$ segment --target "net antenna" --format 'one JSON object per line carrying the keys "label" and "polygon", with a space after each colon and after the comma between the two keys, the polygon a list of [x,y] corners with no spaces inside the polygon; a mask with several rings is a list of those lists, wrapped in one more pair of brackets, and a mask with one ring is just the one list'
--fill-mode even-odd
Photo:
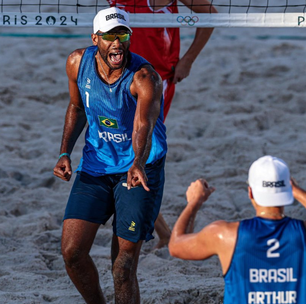
{"label": "net antenna", "polygon": [[[151,14],[137,13],[130,12],[130,22],[132,27],[144,27],[153,28],[160,27],[179,28],[202,27],[306,27],[306,0],[211,0],[210,4],[203,4],[203,6],[209,6],[208,13],[194,13],[193,7],[198,12],[202,6],[198,4],[192,4],[190,10],[178,2],[179,13],[173,14],[159,12],[163,9],[156,6]],[[23,27],[27,26],[38,27],[46,26],[61,27],[92,27],[92,21],[96,13],[100,10],[109,7],[109,3],[103,0],[1,0],[0,17],[0,26],[11,27]],[[137,8],[136,0],[131,0],[131,5],[125,7]],[[120,0],[108,0],[120,8]],[[216,7],[218,14],[212,12],[212,7]],[[152,7],[154,8],[154,1]]]}

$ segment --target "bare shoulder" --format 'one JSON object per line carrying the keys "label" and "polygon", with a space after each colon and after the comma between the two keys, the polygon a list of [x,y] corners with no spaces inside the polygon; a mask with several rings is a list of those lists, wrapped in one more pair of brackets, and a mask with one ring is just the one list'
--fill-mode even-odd
{"label": "bare shoulder", "polygon": [[230,222],[223,220],[217,220],[219,221],[212,222],[210,225],[216,228],[221,229],[231,229],[236,226],[239,225],[239,222]]}
{"label": "bare shoulder", "polygon": [[157,82],[161,82],[161,77],[151,65],[144,65],[135,73],[134,77],[134,81],[141,81],[146,79],[149,80],[153,80],[154,82],[159,81]]}
{"label": "bare shoulder", "polygon": [[66,66],[66,71],[69,78],[76,78],[77,76],[80,63],[85,50],[85,48],[81,48],[83,49],[77,49],[70,53],[67,59]]}
{"label": "bare shoulder", "polygon": [[235,236],[236,234],[237,236],[237,231],[239,226],[239,222],[228,222],[223,220],[219,220],[214,222],[213,222],[204,228],[206,231],[206,233],[208,233],[215,237],[215,238],[223,240],[226,236],[226,238]]}
{"label": "bare shoulder", "polygon": [[86,48],[80,48],[82,49],[77,49],[70,53],[68,57],[67,62],[72,63],[70,64],[75,64],[80,61],[84,53],[85,49]]}
{"label": "bare shoulder", "polygon": [[206,246],[210,246],[213,253],[218,255],[221,262],[223,271],[227,269],[230,262],[230,259],[234,250],[237,239],[238,232],[239,222],[229,222],[222,220],[212,223],[204,228],[201,233],[202,233],[201,238],[202,240],[206,238],[209,242],[204,243]]}
{"label": "bare shoulder", "polygon": [[151,65],[144,65],[136,72],[134,76],[133,81],[130,88],[132,95],[136,96],[142,93],[147,94],[148,94],[148,92],[154,93],[152,92],[158,92],[160,95],[162,92],[162,80],[160,76],[156,71]]}

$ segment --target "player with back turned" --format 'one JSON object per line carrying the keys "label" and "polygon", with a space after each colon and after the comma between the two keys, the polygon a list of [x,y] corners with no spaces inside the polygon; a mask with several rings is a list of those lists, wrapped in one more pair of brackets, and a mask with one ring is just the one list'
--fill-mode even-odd
{"label": "player with back turned", "polygon": [[196,214],[200,207],[215,190],[204,180],[198,180],[190,185],[187,191],[187,205],[174,226],[169,245],[170,254],[179,258],[193,260],[200,260],[208,258],[214,255],[218,255],[222,269],[225,283],[224,304],[302,304],[306,303],[306,222],[285,216],[283,207],[293,203],[293,194],[306,208],[306,193],[291,180],[289,170],[284,160],[270,156],[265,156],[260,158],[251,165],[248,180],[249,184],[248,191],[249,197],[256,212],[256,217],[236,222],[217,221],[210,224],[197,233],[192,233],[189,228],[193,226]]}

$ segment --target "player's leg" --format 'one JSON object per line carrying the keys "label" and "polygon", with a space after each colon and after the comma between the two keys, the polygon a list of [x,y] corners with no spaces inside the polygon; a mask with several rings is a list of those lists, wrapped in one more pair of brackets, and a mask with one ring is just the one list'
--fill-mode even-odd
{"label": "player's leg", "polygon": [[127,191],[126,182],[126,175],[124,175],[114,189],[115,203],[115,211],[113,227],[115,235],[113,239],[112,250],[113,274],[116,294],[116,304],[140,304],[138,283],[136,274],[139,254],[143,239],[147,241],[153,238],[152,234],[154,230],[154,223],[158,215],[162,199],[164,182],[164,171],[165,157],[153,164],[146,165],[145,170],[148,180],[148,186],[151,191],[146,191],[142,186],[134,187]]}
{"label": "player's leg", "polygon": [[112,263],[113,265],[112,270],[114,282],[115,296],[115,304],[140,304],[140,299],[139,288],[137,278],[137,272],[138,260],[141,247],[142,241],[135,243],[116,236],[114,234],[112,244]]}
{"label": "player's leg", "polygon": [[[171,230],[168,225],[164,219],[163,215],[160,212],[154,226],[156,232],[159,238],[159,241],[155,247],[156,248],[161,248],[168,245],[170,239],[171,231]],[[163,80],[163,84],[164,106],[164,121],[165,121],[169,111],[175,92],[175,85],[170,78],[165,80]]]}
{"label": "player's leg", "polygon": [[83,220],[73,219],[68,219],[64,221],[62,237],[62,252],[65,263],[66,270],[73,283],[83,297],[87,304],[106,304],[99,282],[99,276],[96,267],[89,254],[93,242],[98,228],[99,228],[99,224],[87,222]]}
{"label": "player's leg", "polygon": [[162,214],[160,213],[159,213],[156,221],[154,227],[157,234],[159,238],[159,240],[155,248],[158,249],[168,245],[170,238],[171,234],[171,230],[168,225],[164,219]]}
{"label": "player's leg", "polygon": [[112,183],[108,176],[100,177],[94,177],[82,172],[77,174],[74,184],[72,188],[65,212],[62,236],[62,252],[67,272],[76,287],[88,304],[104,304],[105,302],[99,282],[98,272],[89,254],[93,242],[100,224],[105,224],[114,211],[114,202],[112,190]]}

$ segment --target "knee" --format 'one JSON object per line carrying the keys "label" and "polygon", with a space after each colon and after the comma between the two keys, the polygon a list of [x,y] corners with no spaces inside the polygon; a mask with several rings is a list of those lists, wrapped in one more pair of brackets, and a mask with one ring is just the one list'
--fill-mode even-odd
{"label": "knee", "polygon": [[81,263],[85,255],[83,251],[79,248],[72,245],[62,245],[62,253],[64,261],[66,266],[70,268],[74,266],[76,266]]}
{"label": "knee", "polygon": [[122,255],[118,256],[112,267],[112,273],[115,284],[121,284],[126,281],[130,280],[132,276],[136,275],[136,270],[134,266],[134,261],[133,257],[128,255],[129,254],[120,254]]}

